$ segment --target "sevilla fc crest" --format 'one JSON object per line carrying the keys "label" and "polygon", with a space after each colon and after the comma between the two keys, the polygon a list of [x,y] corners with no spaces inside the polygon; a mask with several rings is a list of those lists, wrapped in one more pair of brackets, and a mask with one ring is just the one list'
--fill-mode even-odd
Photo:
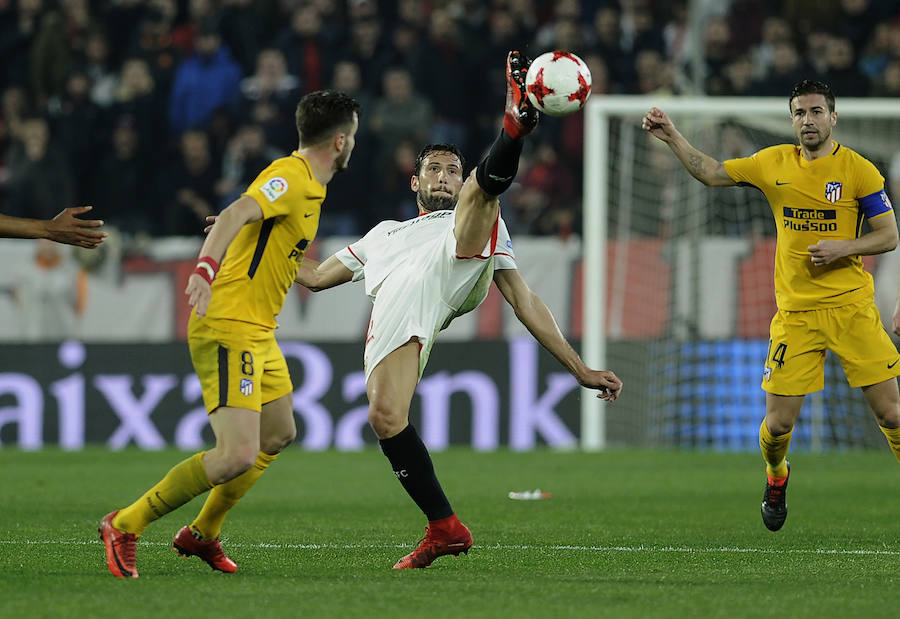
{"label": "sevilla fc crest", "polygon": [[837,201],[841,199],[842,193],[842,182],[826,182],[825,194],[826,198],[832,203],[836,203]]}

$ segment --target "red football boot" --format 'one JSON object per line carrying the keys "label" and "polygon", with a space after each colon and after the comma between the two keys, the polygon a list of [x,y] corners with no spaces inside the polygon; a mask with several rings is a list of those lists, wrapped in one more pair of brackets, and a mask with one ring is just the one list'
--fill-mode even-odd
{"label": "red football boot", "polygon": [[133,534],[120,531],[112,525],[113,520],[119,511],[115,510],[103,517],[98,526],[98,532],[101,540],[105,546],[108,570],[115,576],[119,578],[138,578],[138,572],[136,566],[136,549],[137,537]]}
{"label": "red football boot", "polygon": [[218,539],[205,542],[200,540],[195,537],[189,526],[185,526],[174,536],[173,547],[183,557],[196,556],[206,562],[212,569],[227,573],[233,573],[237,571],[237,564],[225,554]]}
{"label": "red football boot", "polygon": [[538,123],[538,111],[527,97],[525,81],[528,68],[531,64],[531,60],[518,51],[511,51],[508,55],[506,67],[507,85],[507,93],[504,120],[504,128],[508,135],[514,139],[520,138],[531,132]]}
{"label": "red football boot", "polygon": [[451,554],[457,556],[461,553],[467,554],[473,543],[473,538],[468,528],[454,515],[439,521],[431,522],[432,527],[425,527],[426,533],[412,552],[402,558],[394,565],[392,569],[404,569],[423,568],[427,567],[438,557]]}

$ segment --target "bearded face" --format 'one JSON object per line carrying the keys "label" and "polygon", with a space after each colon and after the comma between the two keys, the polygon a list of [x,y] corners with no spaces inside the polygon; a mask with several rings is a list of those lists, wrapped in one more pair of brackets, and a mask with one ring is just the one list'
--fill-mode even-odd
{"label": "bearded face", "polygon": [[456,155],[448,152],[436,151],[428,155],[422,163],[418,176],[413,178],[412,188],[416,191],[418,205],[420,210],[430,212],[454,209],[463,183],[461,163]]}
{"label": "bearded face", "polygon": [[451,210],[455,208],[457,201],[457,196],[453,196],[443,193],[427,193],[425,189],[420,187],[417,193],[417,203],[425,210],[431,212],[443,210]]}

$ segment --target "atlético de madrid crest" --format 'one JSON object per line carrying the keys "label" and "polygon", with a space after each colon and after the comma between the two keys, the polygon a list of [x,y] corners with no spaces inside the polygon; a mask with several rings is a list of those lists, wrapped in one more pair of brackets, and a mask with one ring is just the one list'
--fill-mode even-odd
{"label": "atl\u00e9tico de madrid crest", "polygon": [[825,196],[831,203],[835,203],[841,199],[842,193],[842,182],[826,182]]}

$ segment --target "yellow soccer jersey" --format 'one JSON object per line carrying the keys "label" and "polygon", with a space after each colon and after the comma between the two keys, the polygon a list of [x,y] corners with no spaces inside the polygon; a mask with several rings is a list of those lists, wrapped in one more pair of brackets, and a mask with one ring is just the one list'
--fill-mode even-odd
{"label": "yellow soccer jersey", "polygon": [[873,278],[864,270],[860,256],[850,256],[825,266],[816,266],[811,262],[808,247],[823,239],[852,239],[860,236],[863,219],[883,216],[893,212],[884,189],[884,179],[872,163],[854,151],[836,143],[830,155],[811,161],[804,159],[798,146],[785,144],[766,148],[747,158],[732,159],[724,162],[726,172],[738,184],[755,186],[764,193],[771,206],[777,225],[777,242],[774,279],[777,305],[781,310],[800,311],[843,306],[874,295]]}
{"label": "yellow soccer jersey", "polygon": [[262,209],[264,219],[244,225],[229,246],[218,273],[212,284],[212,296],[206,319],[213,322],[223,320],[243,322],[274,330],[288,290],[293,283],[306,249],[316,236],[321,207],[327,189],[315,179],[307,161],[295,151],[288,157],[277,159],[259,174],[243,195],[253,197]]}

